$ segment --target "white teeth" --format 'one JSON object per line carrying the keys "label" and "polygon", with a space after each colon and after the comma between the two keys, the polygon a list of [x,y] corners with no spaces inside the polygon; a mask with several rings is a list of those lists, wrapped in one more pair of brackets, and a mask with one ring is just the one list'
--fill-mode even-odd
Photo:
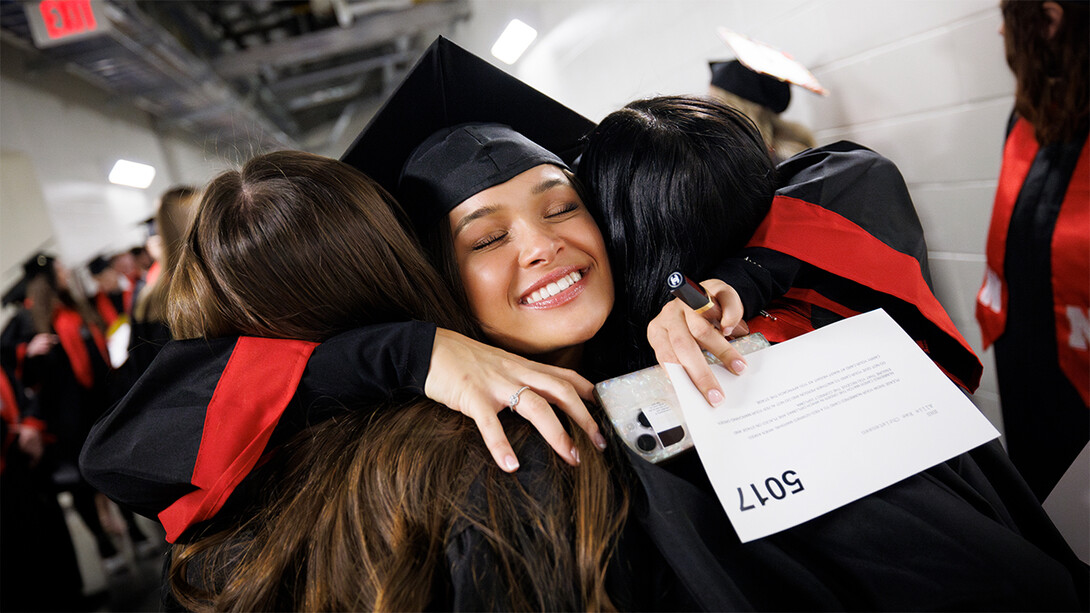
{"label": "white teeth", "polygon": [[526,301],[526,304],[532,304],[555,295],[567,289],[583,278],[580,271],[575,271],[554,282],[549,283],[544,287],[534,291]]}

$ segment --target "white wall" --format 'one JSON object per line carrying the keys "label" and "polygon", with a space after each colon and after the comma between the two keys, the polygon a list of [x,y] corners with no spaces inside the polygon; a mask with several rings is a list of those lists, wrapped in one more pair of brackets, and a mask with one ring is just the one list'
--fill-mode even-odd
{"label": "white wall", "polygon": [[[148,115],[125,101],[111,99],[72,75],[59,71],[28,75],[18,54],[5,46],[0,83],[0,145],[3,182],[0,186],[0,238],[4,246],[0,253],[1,287],[6,288],[21,275],[21,261],[42,247],[58,255],[67,266],[80,266],[101,252],[119,251],[143,243],[146,237],[141,221],[153,215],[159,194],[176,183],[204,184],[225,162],[182,136],[159,133]],[[107,175],[118,157],[150,164],[158,169],[154,182],[146,191],[108,184]]]}
{"label": "white wall", "polygon": [[508,20],[514,16],[539,29],[539,38],[510,72],[595,121],[632,99],[659,94],[705,93],[710,75],[706,62],[733,57],[714,29],[721,25],[786,51],[805,64],[832,94],[824,99],[796,87],[786,117],[809,125],[821,144],[847,138],[871,147],[895,161],[906,178],[926,232],[936,293],[956,324],[985,362],[985,379],[973,399],[986,415],[1002,428],[991,352],[981,354],[979,330],[973,316],[975,294],[983,274],[984,242],[998,170],[1006,120],[1013,103],[1013,79],[1004,62],[997,0],[545,0],[476,0],[473,19],[457,30],[452,39],[483,57]]}

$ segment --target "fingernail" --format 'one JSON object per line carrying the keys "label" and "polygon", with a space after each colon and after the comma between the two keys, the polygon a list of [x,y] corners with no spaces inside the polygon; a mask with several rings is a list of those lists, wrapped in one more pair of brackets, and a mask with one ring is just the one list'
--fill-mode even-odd
{"label": "fingernail", "polygon": [[519,467],[519,463],[516,457],[512,455],[508,455],[505,459],[506,468],[510,471],[516,471]]}
{"label": "fingernail", "polygon": [[576,447],[572,447],[571,451],[570,453],[576,464],[580,464],[580,459],[578,450]]}
{"label": "fingernail", "polygon": [[709,404],[715,406],[721,403],[724,399],[723,393],[716,389],[710,390],[707,395]]}
{"label": "fingernail", "polygon": [[599,432],[595,432],[592,437],[593,442],[597,446],[599,450],[605,450],[607,446],[607,443],[603,435]]}
{"label": "fingernail", "polygon": [[731,367],[732,371],[736,374],[741,374],[746,368],[746,364],[743,360],[737,359],[731,362]]}

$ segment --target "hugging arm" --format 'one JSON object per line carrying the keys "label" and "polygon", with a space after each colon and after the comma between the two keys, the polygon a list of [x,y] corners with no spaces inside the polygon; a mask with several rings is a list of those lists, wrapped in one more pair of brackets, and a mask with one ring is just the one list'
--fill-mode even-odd
{"label": "hugging arm", "polygon": [[[270,402],[227,435],[219,427],[208,427],[216,417],[208,411],[216,394],[226,394],[220,387],[230,362],[241,372],[263,368],[263,362],[279,358],[267,353],[255,357],[237,351],[243,336],[168,342],[130,391],[97,422],[85,442],[80,461],[82,472],[95,487],[122,505],[152,517],[198,486],[194,483],[201,452],[223,449],[225,444],[260,437],[258,422],[289,425],[317,421],[326,410],[339,405],[366,406],[382,401],[399,389],[421,392],[436,326],[422,322],[401,322],[373,325],[344,333],[313,349],[308,362],[285,387],[295,392],[278,402]],[[271,382],[255,381],[251,387],[268,388]]]}
{"label": "hugging arm", "polygon": [[[579,398],[592,395],[592,385],[573,371],[537,364],[444,330],[438,332],[434,324],[415,321],[371,325],[343,333],[317,345],[299,376],[289,403],[268,409],[283,412],[264,416],[283,427],[313,423],[331,408],[344,405],[365,406],[387,399],[396,392],[430,394],[474,419],[501,469],[513,470],[507,459],[515,457],[495,415],[505,407],[507,397],[522,385],[530,385],[536,398],[525,392],[520,397],[519,408],[558,452],[571,463],[573,443],[551,411],[537,410],[535,403],[555,402],[593,436],[599,430]],[[221,431],[207,428],[209,406],[240,337],[170,341],[131,390],[97,423],[88,438],[81,456],[81,469],[94,486],[118,502],[149,517],[154,516],[194,489],[194,474],[201,447],[214,449],[223,443]],[[429,375],[437,361],[447,377]],[[235,432],[233,436],[247,436],[247,432]]]}

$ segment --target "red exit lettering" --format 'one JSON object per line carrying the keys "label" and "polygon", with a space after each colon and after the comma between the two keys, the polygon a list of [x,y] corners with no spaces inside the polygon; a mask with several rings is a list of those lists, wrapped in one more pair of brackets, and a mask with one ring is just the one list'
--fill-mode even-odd
{"label": "red exit lettering", "polygon": [[39,5],[39,10],[45,24],[47,34],[50,39],[57,39],[82,33],[94,31],[97,25],[89,0],[42,0]]}

